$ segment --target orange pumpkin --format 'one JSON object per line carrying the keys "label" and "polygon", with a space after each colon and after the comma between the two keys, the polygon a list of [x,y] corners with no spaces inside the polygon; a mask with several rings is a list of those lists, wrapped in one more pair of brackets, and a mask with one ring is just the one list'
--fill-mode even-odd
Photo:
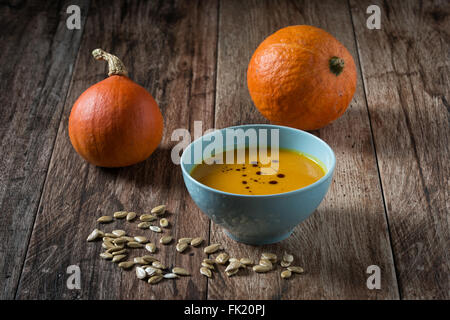
{"label": "orange pumpkin", "polygon": [[115,56],[97,48],[93,53],[95,60],[107,60],[109,68],[108,78],[88,88],[77,100],[73,106],[69,120],[69,134],[71,142],[76,151],[85,159],[96,166],[107,167],[120,167],[132,165],[142,161],[149,157],[157,147],[162,139],[163,127],[163,119],[157,103],[147,90],[137,84],[127,77],[127,72],[122,62]]}
{"label": "orange pumpkin", "polygon": [[320,129],[342,115],[348,106],[354,94],[356,86],[356,68],[352,56],[344,46],[330,34],[323,30],[312,26],[300,25],[284,28],[271,35],[262,42],[253,54],[247,70],[247,84],[253,102],[262,115],[274,123],[306,130]]}

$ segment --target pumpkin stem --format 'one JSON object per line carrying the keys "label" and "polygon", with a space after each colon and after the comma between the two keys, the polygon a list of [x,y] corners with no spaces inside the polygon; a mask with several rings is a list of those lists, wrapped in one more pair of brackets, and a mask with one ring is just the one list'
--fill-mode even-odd
{"label": "pumpkin stem", "polygon": [[128,72],[126,68],[120,59],[116,56],[106,52],[104,50],[100,49],[96,49],[92,51],[92,53],[93,57],[97,60],[104,60],[108,62],[108,76],[115,75],[128,76]]}
{"label": "pumpkin stem", "polygon": [[329,61],[329,67],[331,72],[337,76],[343,71],[345,63],[343,59],[339,58],[340,57],[333,56]]}

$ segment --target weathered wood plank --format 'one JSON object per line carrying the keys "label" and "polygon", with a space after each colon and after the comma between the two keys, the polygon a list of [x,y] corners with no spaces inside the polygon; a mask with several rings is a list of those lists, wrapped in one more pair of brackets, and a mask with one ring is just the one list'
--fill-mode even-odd
{"label": "weathered wood plank", "polygon": [[[81,30],[67,30],[66,25],[66,8],[74,1],[56,1],[39,3],[31,1],[14,2],[14,1],[0,3],[0,87],[0,147],[2,154],[0,158],[0,251],[0,299],[10,299],[14,298],[27,248],[51,156],[80,41],[84,22],[82,18]],[[88,9],[88,1],[76,1],[85,15]]]}
{"label": "weathered wood plank", "polygon": [[[335,179],[326,198],[317,211],[306,221],[296,228],[292,236],[279,244],[261,247],[256,247],[239,244],[229,239],[219,227],[213,224],[211,231],[211,241],[223,243],[232,256],[257,259],[262,251],[272,251],[281,255],[284,250],[294,254],[296,263],[306,268],[306,274],[286,281],[281,279],[278,271],[262,275],[247,271],[240,276],[229,278],[218,272],[208,285],[208,299],[302,299],[347,298],[378,299],[399,298],[384,209],[371,136],[370,127],[361,79],[359,75],[357,91],[351,106],[342,118],[316,133],[331,145],[337,156]],[[311,24],[328,30],[348,48],[358,63],[349,9],[345,2],[331,1],[302,1],[298,2],[282,1],[222,1],[220,5],[218,60],[218,71],[215,126],[219,128],[236,124],[265,122],[253,106],[246,87],[246,69],[252,53],[264,38],[284,26],[296,24]],[[382,269],[382,286],[380,290],[370,290],[366,287],[367,267],[374,264]]]}
{"label": "weathered wood plank", "polygon": [[[393,246],[401,297],[407,299],[448,299],[450,295],[450,284],[448,280],[450,260],[449,205],[450,147],[449,112],[450,90],[449,83],[450,65],[449,61],[450,43],[450,6],[448,1],[351,1],[351,9],[364,78],[367,100],[371,118]],[[381,7],[381,30],[370,30],[366,28],[366,17],[365,10],[371,3]]]}
{"label": "weathered wood plank", "polygon": [[[142,213],[161,203],[168,203],[169,217],[173,226],[169,232],[176,237],[195,235],[208,239],[209,221],[195,206],[189,197],[183,183],[180,168],[171,162],[172,131],[177,128],[190,128],[194,120],[203,120],[206,126],[212,126],[213,118],[217,28],[217,1],[169,1],[130,1],[126,2],[94,1],[91,6],[70,92],[65,107],[48,176],[26,260],[23,274],[18,293],[18,298],[28,298],[177,299],[183,298],[198,299],[206,297],[207,280],[196,272],[200,265],[200,250],[191,250],[185,254],[176,253],[174,246],[163,247],[158,244],[160,251],[156,254],[165,264],[183,266],[192,271],[194,276],[160,283],[155,287],[137,279],[133,271],[123,273],[114,265],[99,258],[100,244],[86,244],[86,237],[96,225],[96,217],[122,209]],[[155,153],[145,162],[131,167],[120,169],[103,169],[91,166],[79,158],[70,145],[67,133],[68,116],[73,102],[86,88],[105,77],[106,64],[96,62],[91,56],[91,49],[101,47],[121,57],[129,69],[131,78],[149,90],[160,105],[165,121],[164,137],[162,143]],[[81,290],[70,291],[66,287],[66,268],[73,263],[81,268]],[[116,223],[103,227],[107,231],[119,226],[131,233],[145,235],[156,241],[160,238],[149,230],[139,232],[135,224]],[[145,253],[143,251],[131,253],[131,257]]]}

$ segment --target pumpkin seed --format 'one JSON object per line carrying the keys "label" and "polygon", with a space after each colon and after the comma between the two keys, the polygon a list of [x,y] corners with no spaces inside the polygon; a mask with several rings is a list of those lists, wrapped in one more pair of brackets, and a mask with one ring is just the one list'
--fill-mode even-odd
{"label": "pumpkin seed", "polygon": [[190,274],[186,269],[179,267],[175,267],[172,269],[172,273],[174,273],[178,275],[187,276],[191,275]]}
{"label": "pumpkin seed", "polygon": [[244,266],[252,265],[253,263],[251,259],[247,258],[241,258],[240,260],[241,264],[246,265]]}
{"label": "pumpkin seed", "polygon": [[126,262],[121,262],[117,265],[121,268],[124,269],[128,269],[134,266],[135,263],[132,261],[124,261]]}
{"label": "pumpkin seed", "polygon": [[267,259],[260,259],[259,264],[259,265],[269,267],[271,270],[273,267],[273,265],[271,261]]}
{"label": "pumpkin seed", "polygon": [[167,273],[162,276],[167,279],[171,279],[178,278],[178,277],[179,276],[174,273]]}
{"label": "pumpkin seed", "polygon": [[113,230],[112,233],[118,237],[122,237],[126,235],[126,232],[123,230]]}
{"label": "pumpkin seed", "polygon": [[229,260],[229,256],[228,254],[224,252],[224,253],[219,254],[216,258],[216,260],[215,258],[216,263],[224,265],[222,264],[224,264]]}
{"label": "pumpkin seed", "polygon": [[289,266],[287,269],[292,272],[297,273],[299,274],[304,273],[304,269],[302,267],[296,266]]}
{"label": "pumpkin seed", "polygon": [[125,239],[129,242],[135,241],[134,237],[126,236],[121,237]]}
{"label": "pumpkin seed", "polygon": [[272,268],[268,266],[256,265],[254,266],[253,267],[253,271],[260,273],[264,273],[270,271]]}
{"label": "pumpkin seed", "polygon": [[163,276],[161,275],[155,275],[151,276],[148,280],[148,283],[151,284],[155,284],[159,282],[163,279]]}
{"label": "pumpkin seed", "polygon": [[241,263],[239,261],[235,261],[231,263],[226,267],[225,272],[232,271],[240,268],[241,267]]}
{"label": "pumpkin seed", "polygon": [[109,260],[113,258],[113,255],[111,253],[103,252],[101,254],[100,252],[100,257],[106,260]]}
{"label": "pumpkin seed", "polygon": [[164,270],[164,269],[168,268],[166,266],[159,261],[153,261],[152,264],[153,267]]}
{"label": "pumpkin seed", "polygon": [[230,258],[229,261],[229,263],[235,262],[239,261],[239,259],[235,258]]}
{"label": "pumpkin seed", "polygon": [[110,241],[105,241],[102,243],[102,247],[105,249],[109,249],[115,247],[113,243]]}
{"label": "pumpkin seed", "polygon": [[185,251],[188,246],[188,244],[183,242],[184,243],[178,243],[176,246],[176,250],[181,253],[181,252]]}
{"label": "pumpkin seed", "polygon": [[121,238],[114,239],[113,242],[115,245],[119,245],[127,243],[129,241],[126,239],[121,237]]}
{"label": "pumpkin seed", "polygon": [[127,256],[124,254],[119,254],[121,255],[117,255],[113,256],[112,261],[113,262],[119,262],[125,258]]}
{"label": "pumpkin seed", "polygon": [[131,221],[134,220],[137,215],[135,212],[128,212],[126,218],[127,221]]}
{"label": "pumpkin seed", "polygon": [[145,249],[150,252],[153,253],[157,252],[156,251],[156,245],[153,243],[148,243],[145,245]]}
{"label": "pumpkin seed", "polygon": [[114,212],[113,217],[114,215],[114,218],[118,219],[122,219],[126,217],[128,213],[127,211],[116,211],[118,212]]}
{"label": "pumpkin seed", "polygon": [[291,255],[286,252],[284,252],[282,259],[282,261],[290,263],[292,263],[294,259],[293,255]]}
{"label": "pumpkin seed", "polygon": [[291,264],[291,262],[281,261],[280,264],[282,267],[289,267]]}
{"label": "pumpkin seed", "polygon": [[134,261],[134,263],[142,265],[144,265],[148,263],[144,258],[140,257],[135,257],[133,261]]}
{"label": "pumpkin seed", "polygon": [[96,222],[103,223],[108,223],[113,221],[113,217],[109,216],[102,216],[96,220],[98,221]]}
{"label": "pumpkin seed", "polygon": [[161,228],[157,226],[150,225],[149,228],[151,231],[159,233],[162,232]]}
{"label": "pumpkin seed", "polygon": [[138,279],[142,279],[141,280],[146,278],[147,276],[147,274],[144,268],[138,266],[137,268],[136,266],[136,275]]}
{"label": "pumpkin seed", "polygon": [[239,268],[231,271],[226,271],[225,274],[229,277],[230,277],[236,274],[239,270]]}
{"label": "pumpkin seed", "polygon": [[214,265],[204,262],[203,263],[202,261],[201,266],[207,268],[211,270],[215,270],[215,269]]}
{"label": "pumpkin seed", "polygon": [[118,237],[109,237],[105,236],[101,239],[105,242],[106,241],[110,241],[111,242],[117,238]]}
{"label": "pumpkin seed", "polygon": [[162,275],[162,270],[160,270],[160,269],[149,266],[150,267],[145,268],[145,271],[148,276],[151,276],[159,274]]}
{"label": "pumpkin seed", "polygon": [[157,258],[154,257],[149,255],[145,255],[141,257],[148,263],[151,263],[157,261],[158,261]]}
{"label": "pumpkin seed", "polygon": [[142,236],[135,236],[134,239],[137,242],[143,244],[148,242],[148,239],[146,237]]}
{"label": "pumpkin seed", "polygon": [[104,232],[98,229],[94,229],[89,235],[87,239],[88,242],[91,242],[103,237],[104,237]]}
{"label": "pumpkin seed", "polygon": [[290,270],[285,270],[281,272],[281,278],[286,279],[290,278],[292,274]]}
{"label": "pumpkin seed", "polygon": [[220,249],[221,245],[216,243],[217,244],[212,244],[204,248],[204,253],[209,254],[210,254],[214,253]]}
{"label": "pumpkin seed", "polygon": [[153,208],[151,211],[152,214],[160,215],[164,214],[164,213],[166,209],[166,205],[160,205],[158,206]]}
{"label": "pumpkin seed", "polygon": [[124,249],[110,253],[114,256],[122,254],[127,254],[128,252],[128,250],[127,249]]}
{"label": "pumpkin seed", "polygon": [[128,242],[127,245],[128,247],[133,248],[140,248],[144,247],[143,244],[137,242],[131,241],[133,242]]}
{"label": "pumpkin seed", "polygon": [[179,245],[181,243],[187,243],[189,245],[193,239],[191,238],[186,237],[184,238],[180,238],[178,241]]}
{"label": "pumpkin seed", "polygon": [[276,263],[277,261],[277,255],[272,253],[269,253],[265,252],[267,253],[262,253],[261,258],[262,259],[266,259],[273,263]]}
{"label": "pumpkin seed", "polygon": [[201,262],[206,263],[211,265],[215,264],[215,260],[206,258]]}
{"label": "pumpkin seed", "polygon": [[140,220],[144,222],[149,222],[153,221],[157,219],[156,216],[155,216],[151,214],[144,214],[140,216]]}
{"label": "pumpkin seed", "polygon": [[112,240],[116,238],[118,238],[115,234],[111,233],[105,233],[104,236],[104,238],[106,238],[110,240]]}
{"label": "pumpkin seed", "polygon": [[189,243],[193,246],[196,247],[200,245],[204,240],[203,238],[199,237],[192,239],[193,240]]}
{"label": "pumpkin seed", "polygon": [[172,236],[164,236],[160,239],[160,243],[163,244],[167,245],[168,244],[173,240]]}
{"label": "pumpkin seed", "polygon": [[163,218],[161,219],[160,219],[159,223],[161,227],[166,228],[169,226],[169,221],[167,219]]}
{"label": "pumpkin seed", "polygon": [[205,267],[201,267],[200,269],[200,273],[203,275],[204,275],[209,278],[212,278],[212,274],[211,270]]}
{"label": "pumpkin seed", "polygon": [[106,252],[111,253],[118,252],[116,251],[120,251],[125,247],[123,246],[116,246],[111,248],[109,248]]}
{"label": "pumpkin seed", "polygon": [[142,222],[138,224],[138,228],[142,229],[146,229],[150,227],[151,226],[151,222]]}

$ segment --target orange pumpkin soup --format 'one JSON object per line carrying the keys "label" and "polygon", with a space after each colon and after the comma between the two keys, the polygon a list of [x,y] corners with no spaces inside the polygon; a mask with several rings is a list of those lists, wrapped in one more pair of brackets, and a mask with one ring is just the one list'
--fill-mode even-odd
{"label": "orange pumpkin soup", "polygon": [[[201,183],[218,190],[231,193],[250,195],[264,195],[282,193],[299,189],[307,186],[317,181],[325,175],[325,171],[319,163],[308,156],[302,153],[291,150],[283,149],[279,150],[278,160],[272,160],[272,164],[262,164],[258,154],[257,161],[250,162],[248,148],[245,151],[245,163],[238,164],[235,160],[233,164],[224,163],[217,163],[207,164],[207,161],[197,165],[191,170],[191,176]],[[213,157],[216,159],[226,159],[224,152]],[[269,168],[277,168],[274,170]]]}

